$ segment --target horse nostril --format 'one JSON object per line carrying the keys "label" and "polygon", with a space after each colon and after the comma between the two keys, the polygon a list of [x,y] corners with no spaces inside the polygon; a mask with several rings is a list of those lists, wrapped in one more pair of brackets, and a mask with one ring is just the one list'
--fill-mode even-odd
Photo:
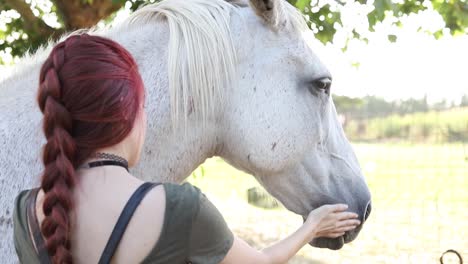
{"label": "horse nostril", "polygon": [[369,202],[366,208],[364,216],[364,220],[365,222],[368,218],[370,214],[371,210],[371,202]]}

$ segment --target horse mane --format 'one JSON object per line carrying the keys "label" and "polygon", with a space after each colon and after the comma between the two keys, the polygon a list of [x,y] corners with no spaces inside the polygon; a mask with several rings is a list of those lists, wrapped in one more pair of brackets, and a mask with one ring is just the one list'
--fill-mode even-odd
{"label": "horse mane", "polygon": [[237,7],[232,3],[221,0],[167,0],[153,4],[147,5],[134,12],[122,25],[148,24],[152,21],[165,21],[169,28],[168,67],[169,87],[171,102],[171,113],[174,127],[182,122],[186,126],[188,115],[195,114],[205,125],[208,118],[215,110],[215,102],[223,99],[221,89],[229,87],[234,81],[236,62],[236,55],[230,33],[230,21],[231,13]]}
{"label": "horse mane", "polygon": [[[248,6],[247,0],[165,0],[160,2],[146,5],[134,12],[124,21],[118,25],[122,29],[158,21],[165,21],[169,28],[168,66],[169,84],[172,123],[175,129],[182,122],[186,128],[188,116],[193,114],[205,125],[209,117],[215,110],[215,103],[219,100],[223,100],[221,89],[229,88],[233,84],[236,71],[236,54],[230,32],[230,21],[231,13],[242,7]],[[20,77],[20,74],[37,65],[37,61],[43,61],[56,43],[62,41],[71,35],[86,33],[102,35],[113,26],[107,26],[103,28],[82,29],[63,35],[57,42],[51,41],[39,48],[35,54],[25,56],[5,81],[9,81]],[[283,6],[281,16],[285,18],[281,26],[301,30],[306,30],[307,26],[303,15],[294,7],[286,3]]]}

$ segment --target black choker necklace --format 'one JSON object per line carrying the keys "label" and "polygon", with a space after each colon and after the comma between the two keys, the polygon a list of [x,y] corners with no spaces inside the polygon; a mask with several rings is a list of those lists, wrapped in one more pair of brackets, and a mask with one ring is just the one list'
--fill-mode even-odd
{"label": "black choker necklace", "polygon": [[90,162],[80,167],[81,168],[89,168],[101,166],[112,165],[124,167],[127,171],[129,171],[128,166],[128,161],[125,159],[117,155],[106,153],[97,153],[92,156],[94,158],[100,158],[104,160],[101,160]]}

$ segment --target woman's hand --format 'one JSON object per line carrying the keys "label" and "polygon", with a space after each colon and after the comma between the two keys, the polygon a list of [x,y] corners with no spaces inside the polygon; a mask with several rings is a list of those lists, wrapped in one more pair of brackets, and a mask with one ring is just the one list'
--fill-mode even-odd
{"label": "woman's hand", "polygon": [[221,264],[241,263],[246,264],[281,264],[285,263],[295,255],[299,249],[316,237],[327,237],[334,238],[344,235],[345,232],[353,229],[361,223],[355,218],[359,217],[355,213],[345,212],[348,206],[341,204],[335,205],[325,205],[314,210],[309,214],[304,224],[292,234],[280,241],[260,251],[251,247],[240,238],[235,237],[233,245],[224,259]]}
{"label": "woman's hand", "polygon": [[317,237],[325,237],[334,238],[342,236],[347,232],[357,227],[360,223],[357,214],[344,211],[349,207],[344,204],[336,204],[334,205],[325,205],[318,208],[310,212],[304,224],[307,225],[311,228],[311,232],[310,236],[311,240]]}

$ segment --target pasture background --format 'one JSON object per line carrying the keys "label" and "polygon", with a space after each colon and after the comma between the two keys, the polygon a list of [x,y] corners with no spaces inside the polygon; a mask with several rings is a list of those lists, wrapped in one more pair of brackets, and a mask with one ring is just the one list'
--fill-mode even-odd
{"label": "pasture background", "polygon": [[[309,246],[304,247],[290,263],[338,263],[342,264],[351,263],[419,263],[426,264],[439,262],[439,256],[448,249],[453,249],[461,253],[465,261],[468,259],[468,145],[466,141],[452,142],[434,142],[434,137],[427,137],[433,139],[429,142],[412,143],[402,140],[391,140],[367,143],[354,142],[353,146],[359,159],[372,195],[373,205],[372,213],[357,239],[338,251],[313,248]],[[291,233],[302,224],[302,218],[282,208],[272,209],[264,209],[250,205],[247,201],[247,189],[260,186],[253,177],[235,169],[217,157],[207,160],[188,180],[198,186],[220,210],[233,232],[257,248],[263,248]],[[468,113],[463,110],[460,121],[462,128],[467,127]],[[447,257],[445,263],[458,263],[454,258]],[[425,116],[432,120],[435,116]],[[369,125],[377,121],[370,120]]]}

